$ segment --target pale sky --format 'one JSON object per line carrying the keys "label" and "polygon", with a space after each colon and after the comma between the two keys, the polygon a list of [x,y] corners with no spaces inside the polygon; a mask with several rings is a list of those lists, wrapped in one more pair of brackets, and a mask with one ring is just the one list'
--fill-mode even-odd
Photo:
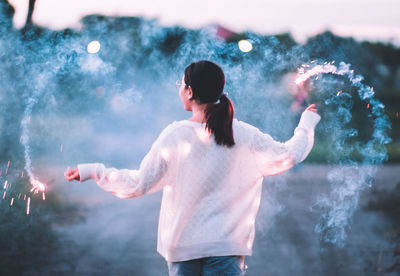
{"label": "pale sky", "polygon": [[[33,20],[37,24],[55,29],[62,29],[68,27],[79,28],[79,21],[82,16],[95,13],[107,15],[142,16],[146,18],[156,18],[161,24],[169,26],[177,24],[192,28],[198,28],[213,23],[218,23],[236,32],[247,30],[265,34],[271,34],[290,31],[298,41],[303,42],[305,37],[316,34],[328,29],[339,35],[346,36],[353,36],[358,40],[366,39],[370,40],[391,41],[400,46],[400,0],[200,0],[149,0],[145,1],[129,0],[37,0],[36,8]],[[8,0],[17,9],[14,21],[17,28],[23,26],[26,18],[28,0]]]}

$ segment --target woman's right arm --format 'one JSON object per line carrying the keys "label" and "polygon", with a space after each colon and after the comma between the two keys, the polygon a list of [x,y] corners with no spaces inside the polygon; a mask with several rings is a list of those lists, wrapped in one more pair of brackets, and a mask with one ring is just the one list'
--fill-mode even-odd
{"label": "woman's right arm", "polygon": [[170,161],[173,156],[173,148],[171,142],[173,138],[171,134],[173,127],[167,127],[153,144],[150,150],[143,159],[138,169],[136,170],[109,168],[100,163],[94,163],[80,164],[77,169],[71,171],[69,167],[64,174],[67,180],[77,180],[81,182],[91,179],[97,182],[98,186],[104,190],[109,192],[121,198],[128,198],[137,197],[160,190],[166,183],[163,181],[168,171]]}
{"label": "woman's right arm", "polygon": [[275,140],[269,135],[257,130],[252,141],[252,148],[257,166],[260,173],[264,176],[280,174],[288,170],[304,160],[310,152],[313,146],[314,140],[314,130],[321,118],[317,113],[315,105],[310,105],[303,113],[292,138],[286,142],[282,143]]}

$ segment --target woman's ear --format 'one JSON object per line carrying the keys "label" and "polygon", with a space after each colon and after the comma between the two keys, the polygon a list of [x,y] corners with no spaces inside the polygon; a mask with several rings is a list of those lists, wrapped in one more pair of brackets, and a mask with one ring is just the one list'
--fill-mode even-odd
{"label": "woman's ear", "polygon": [[187,96],[188,94],[188,100],[192,100],[193,98],[193,92],[191,86],[188,86],[187,92],[188,90]]}

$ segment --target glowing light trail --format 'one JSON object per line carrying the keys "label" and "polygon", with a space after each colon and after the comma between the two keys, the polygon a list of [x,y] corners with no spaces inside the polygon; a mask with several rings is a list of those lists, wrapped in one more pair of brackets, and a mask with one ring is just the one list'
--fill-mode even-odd
{"label": "glowing light trail", "polygon": [[30,197],[28,197],[27,203],[26,214],[29,215],[30,211]]}

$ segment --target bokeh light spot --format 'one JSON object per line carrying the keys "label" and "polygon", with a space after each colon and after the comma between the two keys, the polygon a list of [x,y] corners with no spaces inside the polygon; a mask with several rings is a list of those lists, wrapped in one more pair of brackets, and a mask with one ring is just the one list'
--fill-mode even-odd
{"label": "bokeh light spot", "polygon": [[94,54],[100,51],[101,46],[99,41],[92,41],[88,44],[87,49],[88,53],[93,54]]}
{"label": "bokeh light spot", "polygon": [[243,52],[250,52],[253,48],[253,47],[250,41],[246,40],[240,40],[238,43],[238,45],[239,49]]}

